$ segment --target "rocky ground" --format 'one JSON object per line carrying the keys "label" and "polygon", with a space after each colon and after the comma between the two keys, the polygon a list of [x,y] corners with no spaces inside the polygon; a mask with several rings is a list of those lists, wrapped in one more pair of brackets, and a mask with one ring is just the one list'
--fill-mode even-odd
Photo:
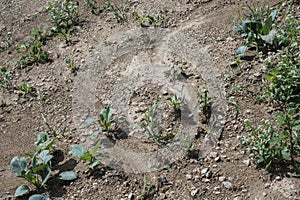
{"label": "rocky ground", "polygon": [[[0,106],[0,154],[1,158],[0,173],[0,198],[13,199],[15,188],[26,182],[14,175],[9,165],[13,156],[24,156],[25,152],[34,152],[36,136],[41,131],[50,131],[45,121],[58,132],[56,149],[60,149],[63,153],[43,191],[53,199],[144,199],[198,199],[300,199],[298,175],[285,169],[270,172],[257,167],[241,144],[241,137],[247,135],[244,120],[249,119],[258,125],[262,119],[272,118],[272,105],[258,103],[257,98],[260,94],[263,62],[258,59],[242,60],[238,68],[229,64],[236,61],[235,49],[243,43],[239,35],[235,34],[233,27],[247,10],[242,9],[247,3],[257,7],[264,4],[275,5],[276,1],[214,0],[141,1],[137,0],[119,1],[111,1],[111,5],[127,5],[126,9],[117,11],[111,8],[107,9],[100,13],[93,13],[85,1],[78,0],[79,12],[79,23],[67,42],[61,37],[48,37],[42,48],[49,52],[50,62],[35,64],[14,70],[15,63],[24,53],[14,50],[31,37],[30,32],[36,27],[53,27],[49,20],[49,13],[42,10],[50,1],[9,1],[1,0],[0,24],[1,36],[0,66],[5,66],[13,73],[7,87],[1,87]],[[91,149],[99,139],[103,141],[97,156],[103,164],[95,170],[89,170],[87,165],[68,154],[72,144],[82,144]],[[139,126],[131,126],[145,122],[145,114],[153,105],[157,105],[159,130],[165,134],[159,145],[143,134],[145,130]],[[114,124],[112,134],[108,134],[96,124],[89,126],[85,124],[87,119],[95,118],[106,105],[110,105],[114,112],[114,117],[118,119],[118,125]],[[158,28],[141,26],[131,15],[135,11],[141,16],[147,15],[156,16],[159,11],[166,11]],[[213,97],[211,115],[208,120],[198,107],[197,92],[205,89]],[[55,174],[64,170],[74,170],[79,173],[79,179],[66,183],[56,178]],[[168,99],[177,94],[181,97],[180,112],[176,111]],[[173,137],[180,142],[187,141],[190,145],[175,150],[170,147]],[[26,94],[18,87],[27,82],[36,89]],[[67,64],[67,60],[74,61],[74,67]],[[105,5],[101,0],[98,5]]]}

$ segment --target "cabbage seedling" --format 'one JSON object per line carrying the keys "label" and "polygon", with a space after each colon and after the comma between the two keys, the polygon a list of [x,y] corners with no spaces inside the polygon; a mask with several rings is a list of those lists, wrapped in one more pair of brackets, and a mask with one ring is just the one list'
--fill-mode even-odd
{"label": "cabbage seedling", "polygon": [[111,126],[115,121],[112,117],[112,111],[109,106],[107,106],[103,109],[102,109],[100,113],[98,122],[100,126],[104,128],[104,129],[106,129],[104,130],[109,132],[111,127]]}

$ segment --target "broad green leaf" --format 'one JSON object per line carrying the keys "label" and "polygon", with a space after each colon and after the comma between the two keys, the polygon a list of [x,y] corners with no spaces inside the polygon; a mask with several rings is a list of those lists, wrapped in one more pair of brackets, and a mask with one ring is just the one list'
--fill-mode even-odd
{"label": "broad green leaf", "polygon": [[90,136],[93,138],[97,138],[100,132],[101,131],[96,131]]}
{"label": "broad green leaf", "polygon": [[272,45],[275,38],[276,38],[277,32],[276,30],[271,30],[267,35],[263,35],[262,34],[261,39],[268,44],[271,44]]}
{"label": "broad green leaf", "polygon": [[81,161],[82,160],[91,162],[91,161],[93,158],[90,152],[86,152],[84,155],[80,156]]}
{"label": "broad green leaf", "polygon": [[37,139],[35,143],[33,143],[37,146],[38,146],[43,143],[47,141],[49,139],[49,135],[45,132],[41,132],[37,137]]}
{"label": "broad green leaf", "polygon": [[247,46],[243,46],[239,47],[236,51],[236,53],[237,55],[242,57],[246,55],[245,54],[248,48]]}
{"label": "broad green leaf", "polygon": [[89,168],[93,169],[100,164],[100,161],[98,160],[94,160],[93,162],[89,164]]}
{"label": "broad green leaf", "polygon": [[20,158],[18,158],[17,156],[15,157],[11,160],[10,166],[13,172],[19,176],[22,176],[25,171],[27,171],[27,163],[25,158],[24,157]]}
{"label": "broad green leaf", "polygon": [[22,185],[18,187],[15,192],[15,197],[20,197],[26,194],[30,191],[30,188],[26,185]]}
{"label": "broad green leaf", "polygon": [[297,163],[295,168],[296,174],[298,174],[299,176],[300,172],[300,165],[298,164]]}
{"label": "broad green leaf", "polygon": [[284,160],[289,160],[290,156],[290,152],[285,150],[284,150],[280,153],[282,153],[282,156]]}
{"label": "broad green leaf", "polygon": [[277,14],[277,10],[273,10],[275,11],[272,11],[271,16],[273,22]]}
{"label": "broad green leaf", "polygon": [[70,181],[74,180],[78,178],[78,174],[76,172],[72,171],[64,171],[65,172],[61,172],[59,175],[59,179],[63,180]]}
{"label": "broad green leaf", "polygon": [[95,156],[101,144],[101,140],[99,140],[96,144],[94,148],[90,151],[90,154],[93,156]]}
{"label": "broad green leaf", "polygon": [[51,200],[50,197],[46,196],[48,195],[40,194],[35,194],[31,196],[30,195],[29,200]]}
{"label": "broad green leaf", "polygon": [[42,164],[47,165],[49,162],[53,157],[50,153],[49,150],[43,150],[39,155],[40,160],[39,158],[38,163],[38,164]]}
{"label": "broad green leaf", "polygon": [[271,16],[268,18],[267,19],[264,24],[261,28],[261,32],[259,32],[263,35],[268,35],[270,31],[272,28],[272,16]]}
{"label": "broad green leaf", "polygon": [[79,144],[73,144],[72,146],[71,144],[72,150],[68,152],[70,153],[68,154],[75,156],[80,157],[84,155],[87,151],[87,149],[83,146]]}

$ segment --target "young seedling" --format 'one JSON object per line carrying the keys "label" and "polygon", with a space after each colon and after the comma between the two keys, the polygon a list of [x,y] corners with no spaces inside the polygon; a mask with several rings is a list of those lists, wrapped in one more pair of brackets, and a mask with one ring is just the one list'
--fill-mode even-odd
{"label": "young seedling", "polygon": [[143,189],[140,195],[139,194],[139,199],[144,200],[146,200],[148,198],[155,187],[154,185],[148,183],[146,178],[144,174],[143,185]]}
{"label": "young seedling", "polygon": [[[11,161],[10,165],[12,170],[18,177],[22,178],[34,186],[39,193],[51,176],[51,161],[54,156],[52,154],[52,148],[56,138],[50,138],[48,134],[42,131],[37,137],[35,144],[37,148],[36,152],[33,154],[25,153],[28,157],[29,161],[24,157],[19,158],[18,156],[14,157]],[[78,176],[76,172],[72,172],[64,172],[59,175],[61,180],[75,180]],[[21,185],[16,189],[15,196],[20,197],[26,194],[30,191],[30,187],[26,185]]]}
{"label": "young seedling", "polygon": [[[60,0],[57,2],[51,3],[46,7],[44,9],[45,11],[50,13],[50,21],[53,25],[52,29],[50,30],[55,34],[57,34],[62,33],[63,35],[69,34],[73,31],[75,26],[79,24],[79,11],[77,3],[73,0]],[[65,34],[63,32],[64,29]]]}
{"label": "young seedling", "polygon": [[4,66],[0,67],[0,87],[4,89],[7,89],[11,87],[11,85],[10,80],[11,80],[13,76],[12,72],[8,71],[8,68]]}
{"label": "young seedling", "polygon": [[170,102],[171,102],[172,106],[173,104],[174,111],[178,111],[180,109],[180,105],[181,101],[179,97],[175,94],[173,97],[170,97],[166,99]]}
{"label": "young seedling", "polygon": [[70,72],[75,73],[78,69],[78,68],[75,64],[74,60],[68,59],[66,61],[67,67],[72,71]]}
{"label": "young seedling", "polygon": [[70,37],[71,33],[73,30],[74,29],[69,29],[67,30],[63,28],[62,28],[60,32],[57,33],[57,36],[60,37],[64,40],[66,45],[70,44],[71,40],[70,42]]}
{"label": "young seedling", "polygon": [[49,61],[49,54],[48,52],[43,50],[42,48],[43,40],[42,42],[43,36],[38,36],[36,32],[38,31],[36,29],[32,31],[32,33],[34,37],[30,39],[26,42],[25,43],[18,46],[16,50],[19,52],[21,51],[25,51],[27,54],[21,57],[17,62],[16,67],[21,69],[26,66],[29,65],[31,65],[35,63],[45,63]]}
{"label": "young seedling", "polygon": [[32,85],[28,83],[25,83],[21,85],[20,84],[19,88],[22,93],[23,97],[28,94],[32,93],[32,92],[36,91],[36,88],[32,86]]}
{"label": "young seedling", "polygon": [[101,165],[100,160],[99,160],[95,157],[100,146],[101,142],[100,140],[99,140],[94,148],[90,151],[89,151],[83,146],[79,144],[75,144],[71,145],[72,149],[69,153],[69,154],[74,156],[79,157],[80,160],[88,162],[89,168],[91,169],[95,169],[93,168],[97,167],[100,163]]}
{"label": "young seedling", "polygon": [[204,92],[202,93],[198,92],[197,94],[199,98],[199,105],[203,114],[205,117],[205,121],[207,122],[210,116],[211,106],[212,102],[212,98],[208,96],[210,95],[209,94],[208,90],[204,90]]}
{"label": "young seedling", "polygon": [[161,141],[165,140],[167,137],[167,135],[161,133],[161,128],[157,122],[157,111],[156,109],[158,105],[156,104],[158,103],[154,103],[150,108],[149,111],[144,113],[144,117],[143,122],[140,123],[139,126],[144,129],[149,139],[154,141],[156,144],[160,145],[161,143]]}
{"label": "young seedling", "polygon": [[137,21],[138,21],[142,28],[143,27],[147,27],[151,26],[156,27],[163,27],[164,25],[164,16],[166,13],[166,11],[164,10],[160,10],[157,14],[156,16],[147,15],[142,17],[140,16],[139,16],[137,12],[133,12],[132,15],[133,18]]}
{"label": "young seedling", "polygon": [[100,126],[104,128],[105,131],[109,132],[113,123],[115,123],[115,121],[112,117],[113,113],[109,106],[106,106],[105,108],[100,111],[99,118],[98,122]]}

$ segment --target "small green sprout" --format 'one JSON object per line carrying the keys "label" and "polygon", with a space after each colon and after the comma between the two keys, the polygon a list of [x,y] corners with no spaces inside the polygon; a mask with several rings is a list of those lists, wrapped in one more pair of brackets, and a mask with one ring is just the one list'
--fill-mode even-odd
{"label": "small green sprout", "polygon": [[170,97],[166,99],[171,102],[175,111],[179,110],[180,109],[180,105],[181,101],[179,97],[175,94],[173,97]]}
{"label": "small green sprout", "polygon": [[78,68],[75,64],[74,60],[68,59],[66,61],[67,67],[72,71],[70,72],[75,73],[78,69]]}
{"label": "small green sprout", "polygon": [[[52,168],[51,170],[52,165],[51,161],[54,157],[52,154],[52,149],[56,138],[50,138],[46,132],[41,132],[37,137],[35,144],[37,149],[34,154],[25,153],[29,158],[15,156],[11,161],[10,164],[11,169],[18,177],[22,178],[34,186],[38,192],[42,189],[47,182],[51,176]],[[61,180],[75,180],[78,176],[76,172],[69,171],[67,172],[63,172],[59,174]],[[30,192],[30,187],[26,185],[21,185],[16,189],[15,193],[15,197],[20,197]],[[36,193],[35,196],[39,196]],[[30,199],[34,197],[30,197]]]}
{"label": "small green sprout", "polygon": [[0,87],[6,89],[8,89],[11,85],[10,80],[11,80],[13,76],[12,72],[9,71],[7,67],[3,66],[1,67],[0,68]]}
{"label": "small green sprout", "polygon": [[21,85],[20,84],[19,89],[22,91],[23,95],[24,96],[33,92],[36,91],[36,88],[32,86],[32,85],[28,83],[25,83]]}
{"label": "small green sprout", "polygon": [[102,109],[99,115],[99,119],[98,121],[99,125],[105,129],[105,131],[109,132],[111,127],[111,126],[115,121],[112,117],[113,112],[112,111],[109,106],[107,106],[103,109]]}
{"label": "small green sprout", "polygon": [[143,185],[143,189],[140,195],[139,194],[139,199],[144,200],[148,199],[148,198],[153,190],[155,186],[151,184],[148,183],[146,178],[144,174]]}
{"label": "small green sprout", "polygon": [[100,140],[99,140],[94,148],[90,151],[89,151],[83,146],[79,144],[75,144],[71,145],[72,149],[69,153],[69,154],[74,156],[79,157],[79,159],[83,161],[87,161],[89,164],[89,168],[93,169],[100,164],[101,164],[99,160],[95,157],[100,146],[101,142]]}
{"label": "small green sprout", "polygon": [[201,110],[204,115],[206,119],[206,122],[209,118],[210,112],[212,102],[212,98],[208,96],[210,95],[209,94],[208,90],[204,90],[204,92],[202,93],[198,92],[197,94],[199,98],[199,105],[201,109]]}

